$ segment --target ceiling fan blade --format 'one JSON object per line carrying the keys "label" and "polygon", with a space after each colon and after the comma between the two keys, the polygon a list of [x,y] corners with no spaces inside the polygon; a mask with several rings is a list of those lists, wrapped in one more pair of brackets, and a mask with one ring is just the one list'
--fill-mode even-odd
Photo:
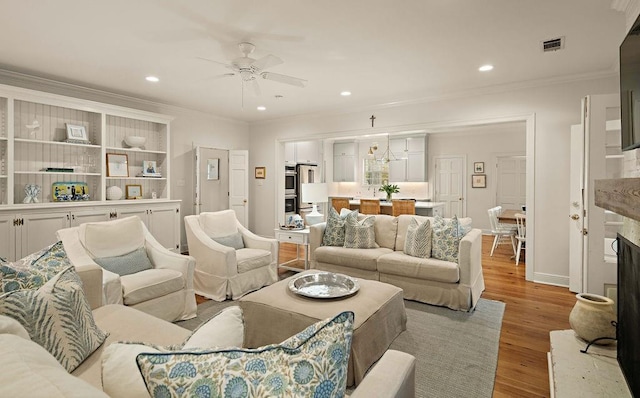
{"label": "ceiling fan blade", "polygon": [[209,77],[202,79],[204,81],[215,80],[228,77],[232,77],[235,76],[235,73],[224,73],[226,74],[222,74]]}
{"label": "ceiling fan blade", "polygon": [[305,80],[286,75],[279,74],[271,72],[263,72],[259,75],[265,79],[292,85],[304,88],[307,81]]}
{"label": "ceiling fan blade", "polygon": [[210,59],[202,57],[195,57],[197,58],[201,60],[202,60],[218,64],[223,66],[229,69],[233,69],[233,66],[230,64],[225,63]]}
{"label": "ceiling fan blade", "polygon": [[278,57],[270,54],[257,60],[253,62],[252,66],[259,70],[263,70],[274,66],[282,64],[284,61]]}

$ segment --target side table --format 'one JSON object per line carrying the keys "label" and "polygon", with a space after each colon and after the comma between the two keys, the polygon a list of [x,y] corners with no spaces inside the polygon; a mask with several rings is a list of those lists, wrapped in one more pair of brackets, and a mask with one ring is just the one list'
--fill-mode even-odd
{"label": "side table", "polygon": [[[309,242],[310,230],[308,227],[300,230],[285,230],[278,228],[274,229],[276,241],[296,244],[296,259],[290,260],[284,263],[280,264],[279,257],[279,248],[278,246],[277,262],[278,268],[281,268],[297,272],[309,269]],[[300,246],[303,246],[305,252],[304,255],[304,269],[293,267],[287,265],[301,260],[300,255]]]}

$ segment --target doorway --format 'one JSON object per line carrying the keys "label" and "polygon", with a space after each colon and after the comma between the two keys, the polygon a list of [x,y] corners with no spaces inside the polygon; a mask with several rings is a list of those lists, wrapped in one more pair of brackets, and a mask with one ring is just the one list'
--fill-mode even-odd
{"label": "doorway", "polygon": [[197,146],[195,150],[196,173],[195,214],[224,210],[229,208],[229,151],[220,149]]}
{"label": "doorway", "polygon": [[515,156],[498,156],[496,164],[497,174],[496,199],[496,205],[505,209],[522,210],[522,206],[526,206],[526,156],[521,155]]}
{"label": "doorway", "polygon": [[436,202],[442,202],[445,204],[443,217],[451,217],[455,215],[458,217],[466,217],[465,200],[465,184],[466,178],[465,171],[466,157],[461,155],[452,155],[450,156],[441,156],[435,158],[435,189],[434,194]]}

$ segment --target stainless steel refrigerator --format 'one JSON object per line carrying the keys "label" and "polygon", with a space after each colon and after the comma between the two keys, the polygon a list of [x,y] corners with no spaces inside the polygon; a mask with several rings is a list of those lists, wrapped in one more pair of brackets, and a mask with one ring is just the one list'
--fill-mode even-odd
{"label": "stainless steel refrigerator", "polygon": [[303,183],[311,183],[320,182],[320,176],[318,170],[318,166],[314,164],[299,164],[295,167],[297,168],[298,186],[297,192],[298,204],[298,212],[310,211],[312,207],[312,203],[307,203],[302,201],[302,191],[301,187]]}

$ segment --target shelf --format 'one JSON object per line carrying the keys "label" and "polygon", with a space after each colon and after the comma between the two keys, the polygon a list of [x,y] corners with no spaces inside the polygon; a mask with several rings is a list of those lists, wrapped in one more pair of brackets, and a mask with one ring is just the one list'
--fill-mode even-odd
{"label": "shelf", "polygon": [[3,136],[0,136],[0,141],[8,141],[8,138]]}
{"label": "shelf", "polygon": [[145,150],[129,148],[111,147],[106,147],[104,148],[108,151],[120,151],[132,153],[138,153],[155,154],[166,155],[166,153],[167,152],[163,151]]}
{"label": "shelf", "polygon": [[158,178],[153,177],[106,177],[107,180],[137,180],[158,181],[166,181],[167,179],[166,177],[162,177]]}
{"label": "shelf", "polygon": [[101,145],[89,144],[69,143],[65,142],[55,141],[45,141],[41,140],[27,139],[15,138],[13,142],[20,143],[24,143],[43,144],[50,145],[73,146],[78,147],[97,148],[101,148]]}
{"label": "shelf", "polygon": [[102,174],[98,173],[87,173],[65,172],[55,172],[35,171],[17,171],[13,172],[16,174],[33,175],[55,175],[62,174],[66,175],[85,176],[99,176]]}
{"label": "shelf", "polygon": [[595,205],[602,208],[612,211],[620,215],[640,221],[640,209],[637,205],[637,201],[640,194],[640,178],[620,178],[618,179],[607,179],[595,180],[594,186],[595,194]]}
{"label": "shelf", "polygon": [[621,154],[619,155],[605,155],[605,159],[623,159],[624,157],[625,156]]}

